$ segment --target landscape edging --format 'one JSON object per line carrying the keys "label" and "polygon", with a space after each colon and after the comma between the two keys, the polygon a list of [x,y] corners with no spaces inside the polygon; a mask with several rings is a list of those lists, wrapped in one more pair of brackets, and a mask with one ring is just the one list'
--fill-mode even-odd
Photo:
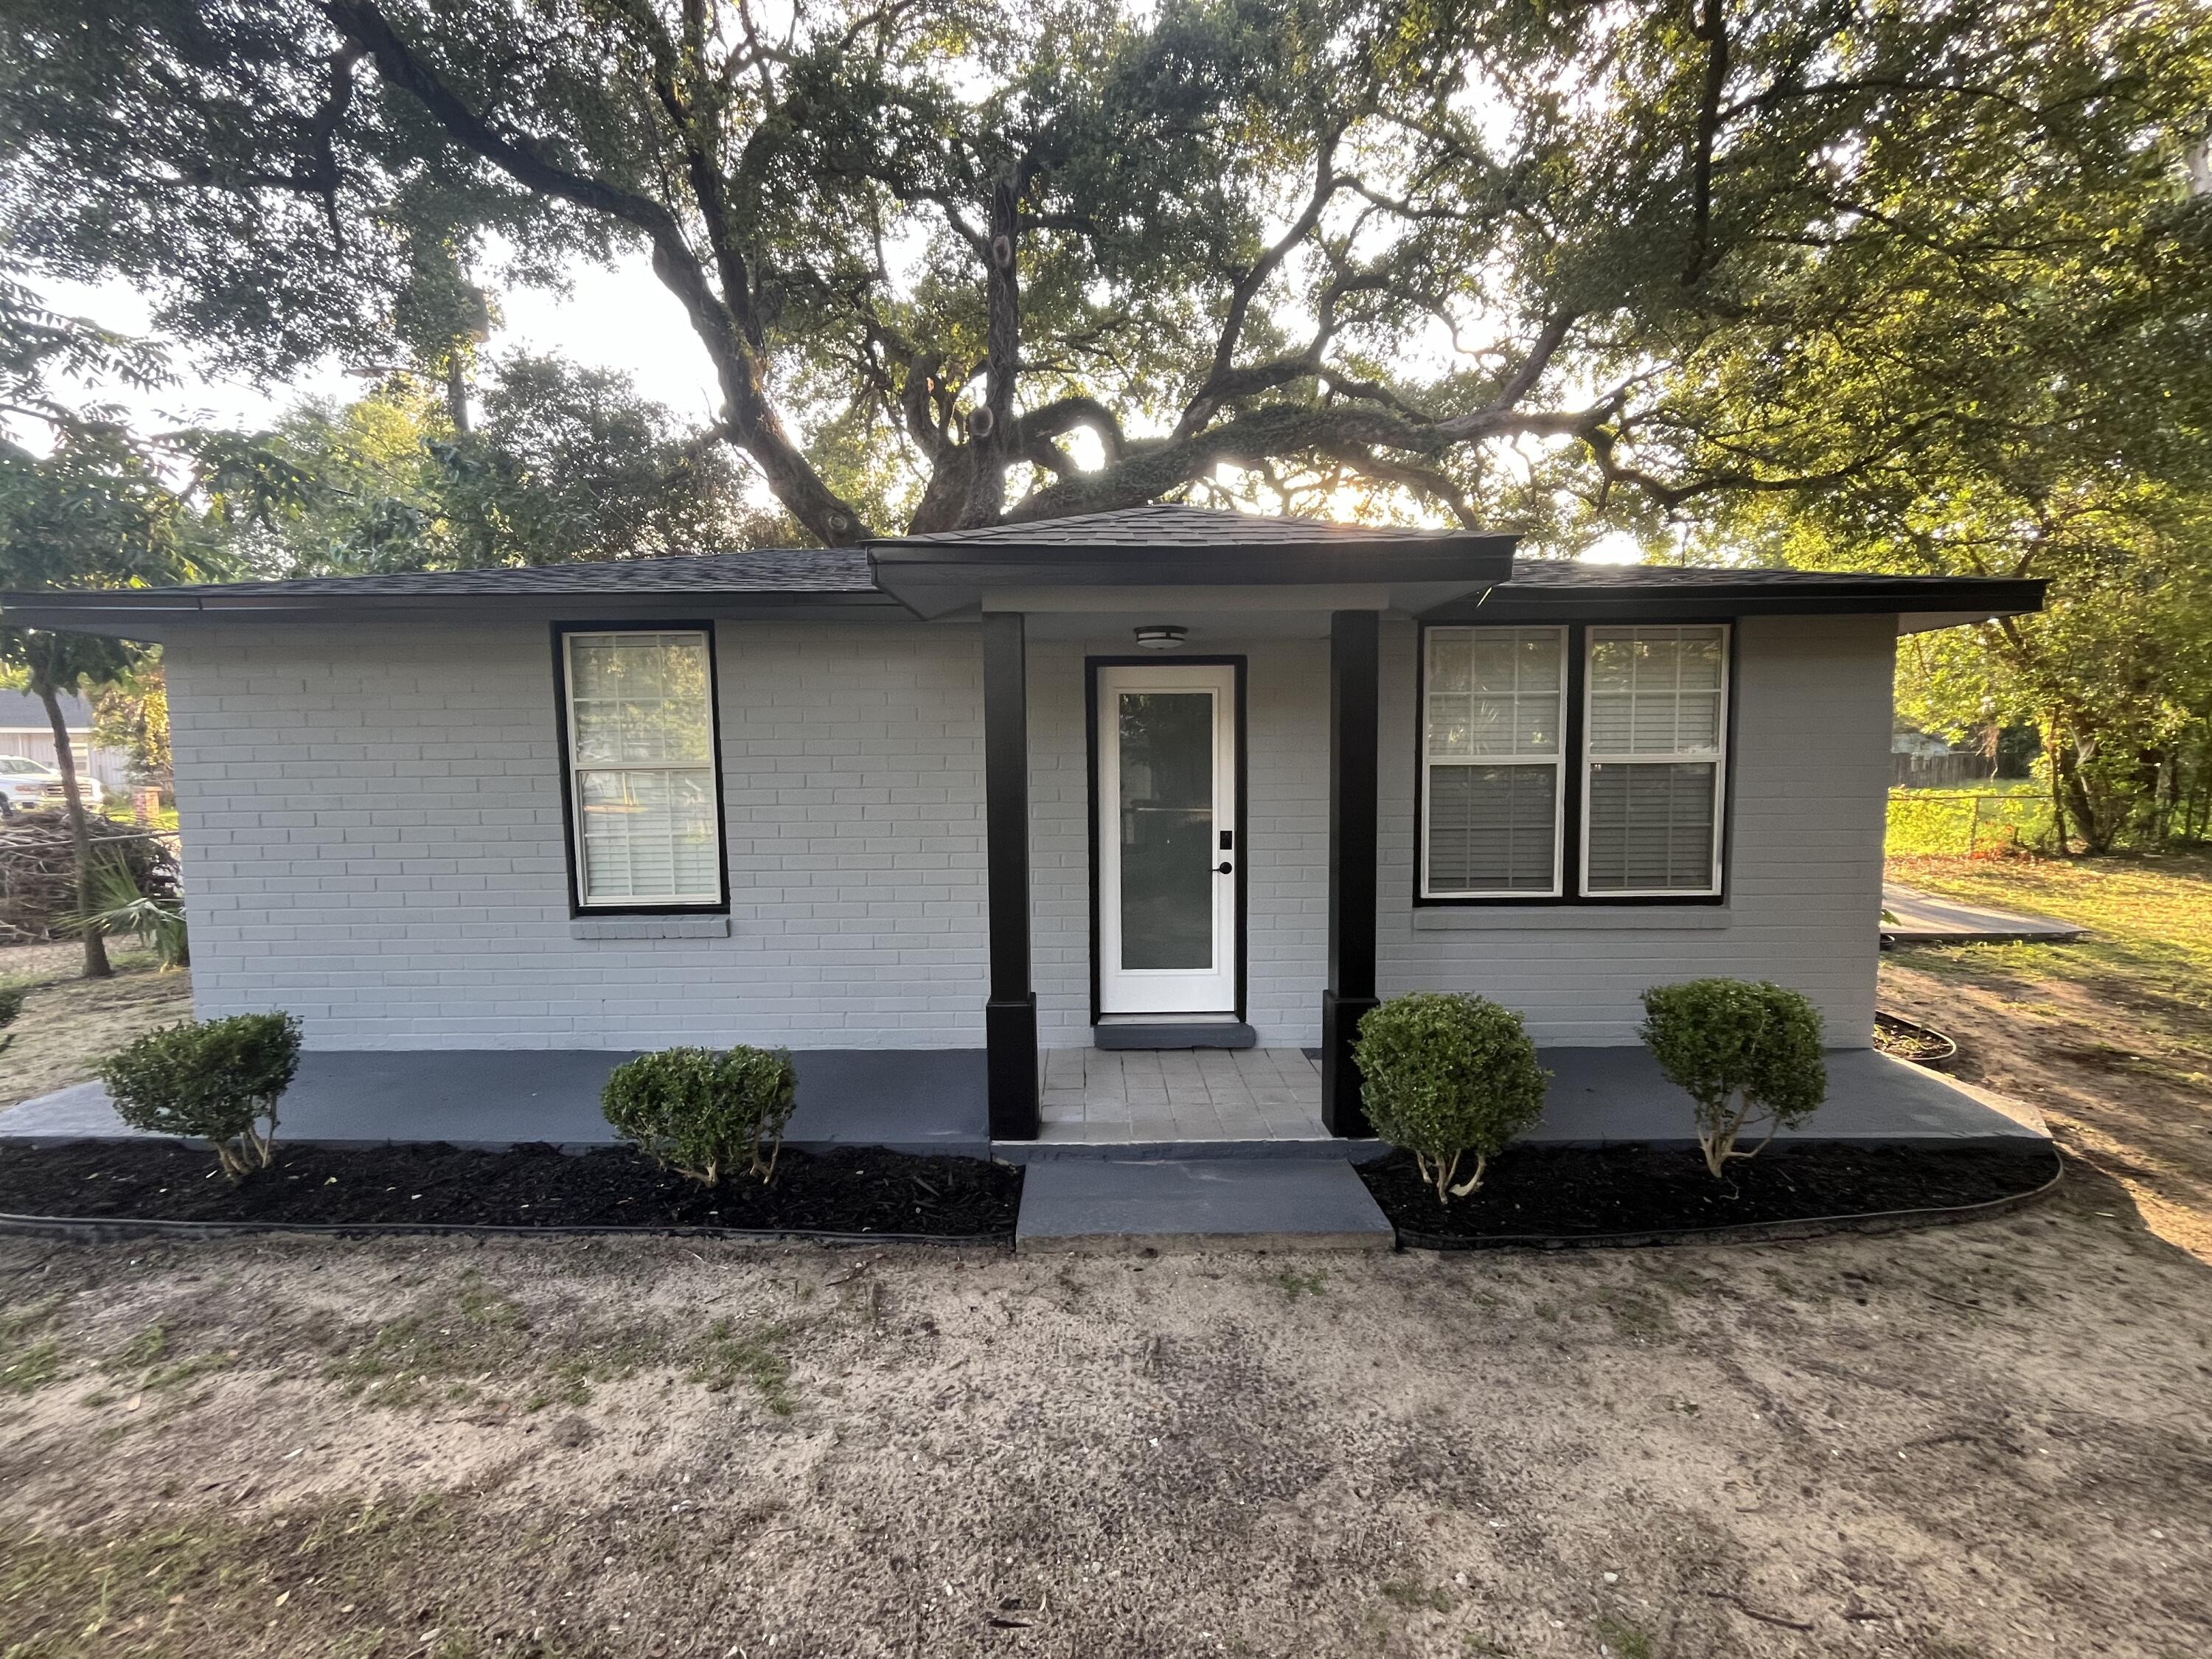
{"label": "landscape edging", "polygon": [[888,1243],[1013,1249],[1014,1234],[958,1235],[851,1233],[798,1229],[750,1229],[678,1224],[628,1226],[393,1222],[311,1223],[270,1221],[198,1221],[124,1218],[72,1218],[0,1213],[0,1235],[52,1237],[75,1243],[98,1243],[150,1237],[190,1240],[271,1233],[314,1237],[449,1235],[500,1237],[657,1237],[733,1240],[760,1243],[794,1242],[848,1247]]}

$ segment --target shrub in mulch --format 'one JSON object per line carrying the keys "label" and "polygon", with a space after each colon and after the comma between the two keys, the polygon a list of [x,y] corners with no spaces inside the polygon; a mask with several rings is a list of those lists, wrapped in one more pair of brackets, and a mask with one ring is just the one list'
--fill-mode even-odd
{"label": "shrub in mulch", "polygon": [[569,1154],[541,1144],[495,1152],[433,1145],[356,1147],[287,1146],[275,1164],[234,1183],[222,1177],[204,1152],[172,1140],[89,1141],[0,1152],[0,1213],[47,1217],[335,1224],[432,1224],[536,1227],[702,1227],[777,1231],[1011,1238],[1021,1188],[1020,1170],[970,1158],[910,1156],[874,1149],[843,1149],[816,1154],[786,1150],[772,1186],[749,1181],[708,1188],[623,1146]]}
{"label": "shrub in mulch", "polygon": [[1510,1242],[1648,1235],[1913,1211],[1952,1209],[2014,1197],[2042,1187],[2058,1173],[2057,1154],[2045,1144],[1942,1146],[1865,1145],[1824,1141],[1777,1145],[1758,1160],[1736,1162],[1716,1182],[1698,1149],[1627,1145],[1606,1147],[1518,1146],[1494,1159],[1480,1193],[1473,1201],[1441,1206],[1410,1156],[1400,1152],[1358,1167],[1358,1173],[1407,1245],[1458,1249]]}

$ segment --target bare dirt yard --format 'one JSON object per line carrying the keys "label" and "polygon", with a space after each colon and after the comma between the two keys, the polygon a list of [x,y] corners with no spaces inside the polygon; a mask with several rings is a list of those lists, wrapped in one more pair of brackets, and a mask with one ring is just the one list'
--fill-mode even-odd
{"label": "bare dirt yard", "polygon": [[188,1017],[191,1011],[189,971],[160,971],[151,953],[110,945],[114,977],[89,981],[81,978],[82,946],[76,942],[0,947],[0,986],[28,988],[22,1011],[8,1032],[14,1039],[0,1060],[0,1109],[93,1077],[100,1057],[121,1047],[144,1031]]}
{"label": "bare dirt yard", "polygon": [[[2109,1655],[2195,1659],[2212,1646],[2212,1260],[2184,1246],[2206,1236],[2206,1091],[2191,1078],[2191,972],[2147,945],[2158,981],[1988,958],[1892,963],[1891,992],[1966,1042],[1966,1067],[2038,1098],[2079,1153],[2059,1194],[2031,1210],[1962,1227],[1781,1245],[1601,1253],[1047,1259],[956,1250],[842,1251],[659,1241],[512,1243],[264,1238],[200,1247],[0,1241],[0,1650],[15,1659],[94,1656],[1899,1656],[1923,1659]],[[2083,986],[2097,1036],[2006,1006],[2075,1007],[2040,985]]]}

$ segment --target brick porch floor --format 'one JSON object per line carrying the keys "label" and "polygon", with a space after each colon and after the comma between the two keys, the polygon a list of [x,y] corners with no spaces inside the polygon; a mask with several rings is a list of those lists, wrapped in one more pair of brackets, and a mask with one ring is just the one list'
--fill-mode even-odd
{"label": "brick porch floor", "polygon": [[1299,1048],[1277,1048],[1109,1051],[1096,1049],[1048,1050],[1042,1056],[1042,1141],[1080,1143],[1324,1139],[1328,1138],[1320,1119],[1321,1079],[1318,1068]]}

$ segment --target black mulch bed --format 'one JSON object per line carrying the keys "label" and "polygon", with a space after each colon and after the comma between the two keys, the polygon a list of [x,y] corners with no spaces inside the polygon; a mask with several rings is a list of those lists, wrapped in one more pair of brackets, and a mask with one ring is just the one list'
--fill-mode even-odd
{"label": "black mulch bed", "polygon": [[869,1148],[781,1154],[772,1186],[740,1173],[710,1190],[619,1146],[570,1155],[543,1144],[495,1152],[432,1145],[356,1147],[279,1146],[276,1165],[234,1186],[217,1172],[213,1155],[173,1141],[95,1142],[0,1151],[0,1213],[89,1218],[319,1224],[452,1224],[535,1227],[668,1226],[966,1237],[1012,1236],[1021,1185],[1020,1170],[969,1158],[909,1156]]}
{"label": "black mulch bed", "polygon": [[1479,1191],[1440,1206],[1432,1187],[1421,1181],[1410,1154],[1396,1152],[1358,1170],[1405,1243],[1442,1247],[1533,1237],[1566,1238],[1644,1235],[1899,1212],[1956,1208],[2016,1196],[2045,1185],[2058,1171],[2057,1156],[2048,1146],[1867,1146],[1824,1142],[1772,1146],[1753,1159],[1732,1162],[1725,1181],[1713,1178],[1695,1148],[1521,1146],[1493,1160]]}

